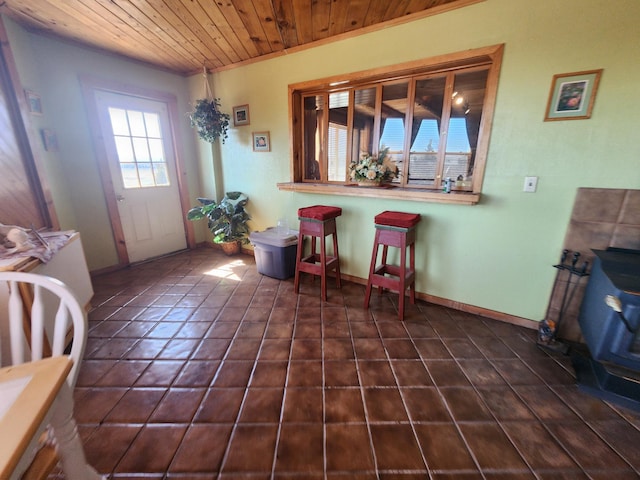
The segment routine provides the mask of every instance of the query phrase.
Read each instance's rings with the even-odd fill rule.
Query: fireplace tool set
[[[557,335],[568,308],[572,301],[578,286],[582,278],[590,275],[587,271],[590,262],[585,261],[578,267],[581,252],[573,252],[570,262],[566,264],[570,251],[566,248],[562,253],[559,264],[553,266],[559,271],[556,278],[553,290],[554,292],[558,285],[561,272],[568,272],[566,283],[563,291],[557,320],[548,318],[540,322],[538,334],[538,344],[544,347],[557,351],[568,352],[568,347],[557,340]]]

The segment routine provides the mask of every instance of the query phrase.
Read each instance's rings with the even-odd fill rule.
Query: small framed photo
[[[58,141],[56,133],[50,129],[42,129],[41,132],[44,147],[46,151],[54,152],[59,150]]]
[[[249,104],[245,105],[237,106],[233,107],[233,114],[234,126],[242,126],[250,124],[249,109]]]
[[[41,99],[40,95],[39,95],[34,92],[30,90],[25,90],[25,95],[29,112],[36,115],[42,115],[43,113]]]
[[[269,132],[252,132],[253,146],[253,151],[258,152],[270,152],[270,136]]]
[[[552,82],[546,109],[545,121],[586,119],[590,118],[594,103],[597,90],[603,69],[585,71],[554,75]]]

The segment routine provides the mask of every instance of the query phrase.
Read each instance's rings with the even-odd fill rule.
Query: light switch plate
[[[535,193],[537,189],[538,177],[536,176],[529,176],[525,178],[523,191],[526,192],[531,193]]]

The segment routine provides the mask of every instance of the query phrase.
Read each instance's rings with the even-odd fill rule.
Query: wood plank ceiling
[[[484,0],[0,0],[0,14],[5,15],[32,32],[72,41],[95,49],[120,55],[182,75],[191,75],[202,71],[204,66],[210,71],[227,68],[325,42],[469,5]]]

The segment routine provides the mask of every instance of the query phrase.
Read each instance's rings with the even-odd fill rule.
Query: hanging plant
[[[212,143],[221,137],[223,144],[227,136],[227,131],[229,126],[230,116],[220,111],[220,102],[219,98],[214,98],[209,85],[206,66],[203,66],[203,73],[205,98],[197,100],[194,106],[194,111],[188,113],[191,122],[191,126],[197,129],[198,134],[200,138],[208,142]]]
[[[223,143],[227,137],[227,131],[229,126],[230,116],[220,111],[220,103],[217,97],[212,99],[200,99],[196,101],[194,109],[189,115],[192,127],[196,128],[200,138],[208,142],[214,143],[220,137]]]

